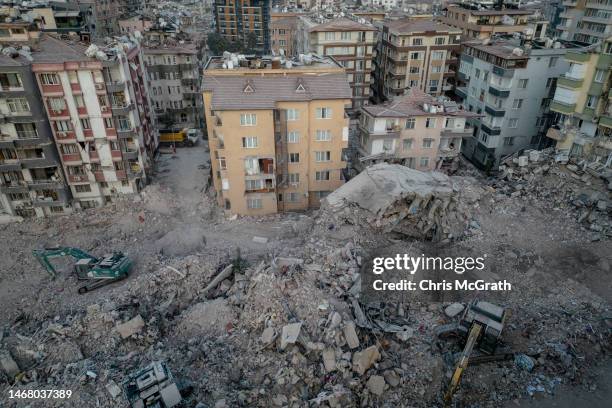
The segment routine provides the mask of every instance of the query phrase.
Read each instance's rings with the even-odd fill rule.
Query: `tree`
[[[230,45],[226,39],[219,34],[215,32],[210,32],[207,37],[207,41],[208,49],[210,50],[212,55],[220,55],[230,47]]]
[[[251,31],[247,34],[246,41],[246,46],[244,52],[250,54],[256,53],[255,52],[255,50],[257,46],[257,42],[258,38],[256,33]]]

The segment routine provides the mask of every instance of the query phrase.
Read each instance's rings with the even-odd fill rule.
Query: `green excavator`
[[[89,254],[84,251],[77,248],[67,247],[58,247],[54,248],[36,249],[32,252],[44,268],[54,277],[58,274],[49,259],[60,257],[70,256],[76,260],[74,267],[74,272],[79,280],[90,281],[77,289],[80,294],[84,293],[119,280],[125,279],[128,275],[132,266],[132,262],[126,255],[121,252],[117,251],[100,259]]]

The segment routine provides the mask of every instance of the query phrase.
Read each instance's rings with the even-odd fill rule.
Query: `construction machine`
[[[69,247],[57,247],[53,248],[37,249],[32,251],[33,254],[45,269],[54,277],[58,274],[49,259],[60,257],[69,256],[75,259],[74,272],[79,280],[88,281],[77,290],[81,294],[122,279],[127,277],[132,266],[132,261],[122,252],[116,251],[100,259],[91,255],[80,249]]]
[[[485,354],[492,355],[495,351],[501,336],[507,316],[509,315],[508,311],[501,307],[488,302],[475,300],[466,309],[459,323],[457,324],[444,326],[438,329],[438,336],[444,336],[452,333],[465,338],[465,345],[458,361],[450,383],[444,397],[444,401],[447,406],[451,404],[452,398],[459,385],[462,376],[468,365],[473,350],[476,347]]]
[[[179,387],[167,366],[164,362],[158,361],[150,364],[144,368],[130,375],[123,383],[123,388],[131,408],[171,408],[181,403],[182,399]]]

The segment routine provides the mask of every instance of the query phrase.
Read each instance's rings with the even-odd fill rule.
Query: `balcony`
[[[111,156],[113,160],[117,159],[121,160],[123,158],[122,153],[120,150],[111,150]]]
[[[124,91],[125,87],[125,82],[122,80],[118,81],[114,81],[106,82],[106,87],[108,92],[111,93]]]
[[[36,190],[39,189],[63,189],[64,185],[61,180],[45,179],[34,179],[31,181],[27,181],[27,185]]]
[[[549,108],[553,111],[565,114],[571,114],[575,112],[576,107],[576,103],[569,104],[555,100],[553,100]]]
[[[62,159],[64,163],[69,164],[78,164],[82,163],[82,159],[80,154],[79,153],[76,153],[72,154],[62,154]]]
[[[1,140],[0,138],[0,149],[3,148],[11,148],[15,147],[15,145],[14,140],[11,140],[2,138]]]
[[[599,124],[600,125],[605,127],[612,128],[612,116],[609,116],[605,114],[604,115],[600,117]]]
[[[459,97],[463,99],[466,99],[468,95],[467,94],[467,88],[465,87],[456,87],[455,90],[455,94]]]
[[[67,107],[63,108],[65,109],[59,110],[49,108],[48,111],[50,119],[51,118],[70,118],[70,112],[69,112]]]
[[[565,59],[570,61],[577,62],[585,62],[589,61],[590,57],[590,53],[584,53],[573,51],[568,51],[565,56]]]
[[[481,130],[492,136],[499,135],[501,134],[501,128],[499,127],[491,127],[486,124],[484,123],[485,122],[481,123]]]
[[[129,149],[131,150],[126,150],[122,151],[123,158],[127,160],[137,160],[139,155],[139,154],[138,150],[134,149]]]
[[[127,179],[127,174],[126,170],[116,170],[116,175],[119,180],[123,180]]]
[[[495,96],[502,97],[504,98],[509,96],[511,91],[507,88],[502,87],[497,85],[489,85],[488,92],[493,95]]]
[[[51,84],[45,85],[44,83],[41,87],[42,93],[45,95],[55,95],[60,96],[58,95],[63,95],[63,88],[61,84]]]
[[[87,182],[89,181],[87,175],[83,174],[81,175],[68,175],[68,181],[71,183],[76,183]]]
[[[0,185],[0,192],[5,193],[21,193],[26,192],[28,191],[28,187],[25,181],[19,181],[21,182],[13,181],[12,182],[5,184]]]
[[[486,104],[485,107],[485,112],[489,113],[491,116],[496,117],[502,117],[505,115],[505,111],[503,108],[499,108]]]
[[[16,171],[21,170],[22,166],[21,167],[21,162],[17,159],[13,159],[15,160],[0,160],[0,171]]]
[[[56,131],[55,134],[56,139],[60,142],[76,142],[76,136],[74,132],[75,131]]]
[[[118,130],[117,128],[117,134],[119,139],[125,139],[135,137],[135,130],[133,129],[123,129],[119,128]]]
[[[58,164],[55,161],[49,158],[41,157],[35,158],[27,158],[21,159],[23,168],[29,169],[36,168],[54,167]]]
[[[52,198],[53,197],[38,197],[32,200],[32,205],[35,207],[46,207],[62,205],[64,202],[60,200]]]
[[[549,128],[546,134],[547,137],[554,140],[561,141],[565,140],[566,136],[566,132],[562,131],[558,126],[554,126],[550,128]]]
[[[474,129],[474,127],[465,125],[464,129],[446,128],[442,129],[440,133],[441,138],[442,137],[446,137],[450,138],[455,137],[464,137],[473,135]]]
[[[181,84],[184,86],[196,86],[197,84],[197,79],[195,78],[182,78],[181,80]]]
[[[106,88],[105,83],[94,83],[94,87],[96,91],[96,93],[101,94],[107,93],[106,92]]]
[[[126,116],[125,115],[129,114],[130,111],[134,109],[134,107],[133,103],[123,103],[125,104],[120,104],[114,105],[111,107],[113,114]]]
[[[566,75],[561,76],[558,78],[557,85],[560,86],[571,88],[580,88],[584,82],[583,79],[579,79],[571,77]]]

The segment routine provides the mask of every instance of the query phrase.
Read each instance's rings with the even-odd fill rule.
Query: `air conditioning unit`
[[[59,110],[54,109],[54,110],[51,111],[55,114],[58,114],[63,113],[61,112],[63,111]]]
[[[65,137],[67,136],[66,132],[62,131],[58,131],[57,134],[58,137]]]
[[[101,109],[102,112],[108,112],[108,107],[106,106],[102,106]]]

